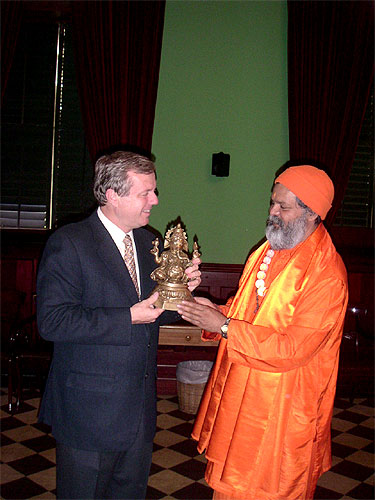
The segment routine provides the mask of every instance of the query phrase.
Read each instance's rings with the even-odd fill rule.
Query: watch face
[[[221,331],[225,333],[229,332],[228,331],[228,326],[231,320],[231,318],[227,318],[225,322],[221,327]]]

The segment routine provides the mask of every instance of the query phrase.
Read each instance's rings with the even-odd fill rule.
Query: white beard
[[[307,217],[305,213],[298,218],[286,224],[277,216],[269,216],[266,223],[266,229],[265,233],[272,249],[277,250],[290,249],[296,246],[305,239],[307,223]],[[275,228],[274,223],[280,226]]]

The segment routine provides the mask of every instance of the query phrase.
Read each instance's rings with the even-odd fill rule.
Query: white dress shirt
[[[128,234],[132,241],[134,254],[134,258],[137,276],[138,285],[140,293],[141,293],[139,270],[136,245],[134,240],[133,231],[126,233],[122,230],[105,216],[99,206],[97,212],[99,218],[109,233],[116,245],[123,259],[125,252],[125,248],[124,239],[126,234]]]

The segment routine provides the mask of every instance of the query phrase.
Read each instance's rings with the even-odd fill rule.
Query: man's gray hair
[[[132,152],[118,151],[111,154],[101,156],[96,162],[95,167],[95,172],[93,192],[99,206],[103,206],[107,204],[106,191],[111,188],[120,196],[125,196],[129,193],[132,183],[128,175],[131,171],[136,173],[149,175],[156,172],[155,164],[146,157]]]
[[[309,207],[305,204],[295,195],[297,204],[308,214],[310,215],[315,214],[316,216],[315,222],[316,226],[320,224],[321,220],[321,217],[317,214]]]

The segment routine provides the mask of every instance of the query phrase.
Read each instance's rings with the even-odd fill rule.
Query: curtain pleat
[[[165,5],[165,1],[108,1],[83,2],[77,1],[72,3],[74,41],[78,84],[86,139],[89,152],[93,162],[102,151],[121,145],[127,145],[150,155],[151,151],[161,52]]]
[[[333,207],[327,218],[327,226],[331,225],[344,196],[355,154],[365,111],[374,75],[374,1],[298,1],[288,0],[288,93],[290,161],[306,161],[325,168],[330,175],[335,185],[335,197]]]
[[[19,0],[3,1],[1,3],[1,103],[3,103],[3,99],[6,89],[9,75],[12,65],[22,19],[22,4]]]

